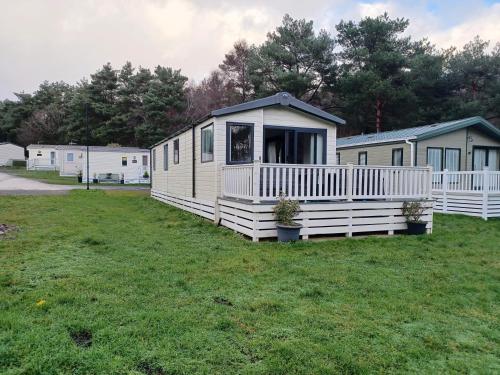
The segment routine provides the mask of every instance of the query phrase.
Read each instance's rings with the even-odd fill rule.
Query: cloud
[[[440,46],[461,45],[478,34],[484,38],[499,42],[500,36],[496,29],[500,13],[500,4],[478,4],[472,0],[455,3],[448,1],[431,3],[421,0],[382,1],[312,0],[302,2],[254,0],[216,0],[212,1],[194,0],[82,0],[78,1],[56,0],[20,0],[3,2],[0,17],[0,99],[13,96],[14,91],[34,91],[43,80],[56,81],[61,79],[71,84],[90,75],[107,62],[118,68],[127,61],[150,68],[160,65],[182,69],[183,73],[199,81],[218,65],[236,40],[245,39],[251,43],[261,43],[266,37],[266,33],[279,25],[284,14],[289,13],[295,18],[313,19],[317,29],[324,28],[334,34],[336,24],[342,19],[358,20],[365,16],[375,16],[386,11],[392,16],[411,18],[409,33],[418,38],[427,36]]]

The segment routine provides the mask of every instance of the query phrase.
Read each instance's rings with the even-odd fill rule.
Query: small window
[[[201,129],[201,162],[208,162],[213,161],[213,147],[214,143],[213,132],[213,123]]]
[[[168,169],[168,144],[165,144],[163,147],[163,168],[166,172]]]
[[[175,139],[173,143],[174,147],[174,152],[173,156],[174,160],[174,164],[179,164],[179,139]]]
[[[69,162],[73,162],[74,160],[74,154],[72,153],[67,153],[67,161]]]
[[[337,165],[340,165],[341,161],[341,159],[340,152],[337,152],[336,155],[336,159]]]
[[[397,148],[392,150],[392,166],[403,166],[403,149],[401,148]]]
[[[127,166],[128,162],[127,161],[127,157],[122,157],[122,166]]]
[[[228,123],[227,128],[227,164],[251,163],[253,159],[253,124],[232,123]]]
[[[147,166],[148,164],[148,157],[147,155],[143,155],[142,158],[142,164],[143,166]]]
[[[137,163],[137,159],[136,156],[133,156],[132,162],[133,164]]]
[[[156,169],[156,149],[153,149],[152,152],[152,168],[154,172]]]
[[[359,152],[358,155],[358,165],[365,166],[363,165],[367,165],[367,152],[365,151],[363,152]]]

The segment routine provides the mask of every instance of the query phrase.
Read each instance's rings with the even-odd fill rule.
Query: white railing
[[[482,171],[449,171],[445,170],[441,172],[434,172],[432,183],[432,187],[434,191],[445,192],[500,192],[500,171],[489,171],[487,168]]]
[[[411,198],[418,199],[431,198],[432,169],[428,167],[388,167],[382,166],[322,165],[278,164],[263,164],[256,162],[252,164],[222,166],[222,196],[244,199],[252,199],[255,203],[264,200],[274,200],[282,193],[291,199],[312,201],[326,200],[381,199],[404,198]]]
[[[36,169],[44,169],[55,170],[58,168],[57,161],[56,159],[28,159],[27,165],[27,169],[29,170]]]

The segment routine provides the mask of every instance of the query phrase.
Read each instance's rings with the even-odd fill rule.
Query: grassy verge
[[[51,184],[66,185],[82,185],[82,183],[79,183],[76,176],[60,176],[58,171],[36,171],[28,170],[24,167],[0,167],[0,172],[6,173],[20,177],[32,179]],[[116,183],[110,183],[92,184],[89,185],[98,186],[124,186]],[[140,186],[147,187],[149,184],[126,184],[126,186]]]
[[[297,243],[286,245],[269,242],[255,244],[223,228],[217,228],[205,220],[131,192],[75,191],[66,196],[0,198],[0,222],[17,226],[0,243],[0,372],[9,374],[32,373],[241,374],[416,373],[494,373],[500,371],[500,311],[499,266],[500,220],[483,221],[469,217],[436,215],[434,235],[428,236],[372,237]]]

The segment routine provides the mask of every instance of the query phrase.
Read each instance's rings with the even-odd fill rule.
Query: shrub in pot
[[[93,174],[93,178],[92,182],[95,184],[99,182],[97,178],[97,174],[95,173]]]
[[[277,225],[278,241],[283,242],[295,241],[299,240],[299,235],[302,225],[295,222],[293,220],[300,211],[300,206],[298,201],[294,201],[286,198],[285,194],[280,194],[279,200],[273,209],[274,215],[277,221]]]
[[[149,174],[148,171],[145,171],[143,175],[144,180],[145,179],[148,179],[149,178]]]
[[[402,212],[406,219],[407,225],[407,233],[413,235],[426,234],[426,223],[421,220],[425,209],[420,202],[412,202],[404,201],[402,208]]]
[[[83,171],[79,170],[77,175],[77,179],[80,184],[82,181],[82,172]]]
[[[120,179],[120,184],[124,184],[124,175],[122,172]]]

